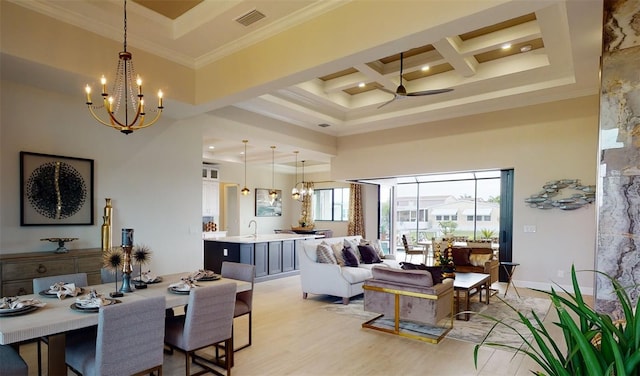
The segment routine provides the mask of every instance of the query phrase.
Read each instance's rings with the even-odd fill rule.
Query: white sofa
[[[312,239],[302,241],[302,247],[299,251],[298,257],[303,298],[306,299],[309,293],[316,294],[323,294],[341,297],[344,304],[348,304],[351,297],[364,293],[362,286],[365,280],[372,277],[371,268],[376,265],[384,265],[389,267],[400,268],[399,262],[395,260],[393,255],[388,255],[383,259],[383,263],[369,264],[361,264],[357,267],[340,266],[336,264],[317,263],[317,245],[324,241],[330,244],[344,241],[344,239],[355,240],[359,242],[363,238],[360,236],[343,237]]]

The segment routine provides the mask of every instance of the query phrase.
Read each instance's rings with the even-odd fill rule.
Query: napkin
[[[56,293],[58,298],[62,300],[68,296],[76,296],[83,290],[80,288],[75,286],[75,283],[70,283],[58,282],[51,286],[49,292]]]
[[[190,279],[197,280],[203,278],[209,278],[213,277],[217,274],[216,273],[210,270],[206,270],[200,269],[189,276]]]
[[[194,282],[194,281],[188,278],[184,278],[179,282],[173,283],[169,285],[169,287],[175,289],[173,290],[182,291],[188,291],[193,288],[197,287],[197,286]]]
[[[93,289],[89,294],[83,296],[76,299],[76,305],[82,308],[98,308],[105,305],[109,305],[109,301],[105,299],[102,295],[96,293]]]
[[[151,273],[151,271],[146,271],[148,272],[143,272],[141,277],[137,278],[137,280],[141,280],[142,282],[149,283],[156,281],[157,277],[156,275]]]
[[[22,300],[17,297],[3,297],[0,301],[0,309],[15,309],[22,308],[28,306],[32,306],[43,307],[47,304],[35,299],[26,299]]]

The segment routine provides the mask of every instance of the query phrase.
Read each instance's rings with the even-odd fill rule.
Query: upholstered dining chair
[[[248,343],[234,349],[234,351],[238,351],[247,347],[251,346],[252,340],[252,300],[255,275],[255,265],[223,261],[221,268],[221,276],[224,277],[249,282],[251,283],[251,290],[236,293],[236,299],[234,311],[234,319],[248,314]]]
[[[7,376],[28,376],[28,367],[25,361],[13,347],[9,345],[0,345],[0,375]]]
[[[191,361],[206,369],[196,375],[209,372],[219,375],[223,375],[207,363],[197,362],[199,360],[218,365],[220,364],[196,355],[195,351],[224,342],[225,352],[225,358],[224,367],[227,375],[229,375],[233,358],[233,337],[232,333],[233,317],[236,295],[236,284],[232,282],[196,288],[190,291],[187,314],[171,317],[167,317],[165,323],[165,344],[173,349],[177,349],[185,352],[185,375],[191,376]]]
[[[101,307],[99,313],[97,332],[97,337],[91,337],[76,333],[67,336],[65,353],[67,366],[75,373],[87,376],[93,375],[100,376],[142,375],[157,371],[158,375],[162,375],[165,310],[165,296],[150,298]]]
[[[412,260],[413,256],[416,255],[420,255],[425,256],[425,260],[426,260],[426,256],[425,251],[426,250],[421,247],[411,246],[409,245],[405,234],[402,235],[402,240],[405,252],[405,261],[406,263],[407,259]]]
[[[54,284],[60,282],[73,283],[78,287],[83,287],[88,286],[88,278],[86,273],[76,273],[74,274],[68,274],[36,278],[32,280],[33,289],[33,293],[37,294],[42,291],[47,290]],[[42,343],[48,344],[47,337],[42,337],[37,340],[37,355],[38,375],[42,376]]]

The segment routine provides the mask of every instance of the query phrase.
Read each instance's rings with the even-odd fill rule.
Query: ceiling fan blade
[[[410,96],[424,96],[438,94],[449,92],[455,90],[450,88],[445,88],[447,89],[440,89],[421,91],[408,93],[405,95]]]
[[[379,109],[389,104],[397,99],[397,96],[395,96],[390,100],[377,107],[377,109]]]

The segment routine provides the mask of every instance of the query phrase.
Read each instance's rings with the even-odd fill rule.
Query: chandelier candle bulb
[[[107,95],[106,90],[106,85],[107,81],[104,75],[102,75],[101,79],[102,91],[102,95],[105,96]]]
[[[87,101],[86,103],[87,105],[91,105],[92,104],[91,95],[91,87],[87,84],[85,88],[86,93],[87,97]]]
[[[142,97],[142,81],[140,77],[138,75],[136,82],[136,83],[138,87],[138,96],[141,97]]]
[[[160,89],[158,92],[159,103],[158,106],[159,109],[163,109],[163,93]]]

